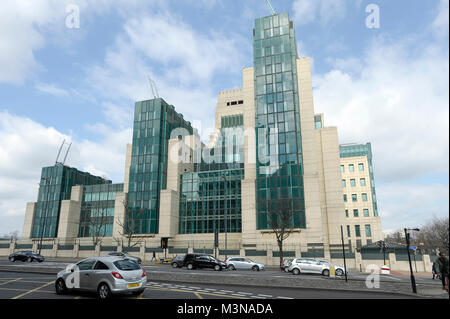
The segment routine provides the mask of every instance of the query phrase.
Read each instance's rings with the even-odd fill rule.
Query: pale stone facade
[[[353,247],[357,247],[357,240],[361,239],[364,246],[368,239],[375,241],[382,239],[380,218],[373,216],[370,186],[370,177],[367,171],[357,172],[358,166],[361,162],[368,167],[367,158],[340,158],[337,127],[324,127],[323,115],[320,115],[321,126],[316,128],[311,75],[310,58],[297,59],[297,69],[303,161],[303,171],[306,227],[296,229],[285,242],[285,250],[293,252],[297,256],[308,253],[312,249],[319,247],[323,258],[330,259],[330,247],[341,244],[341,226],[343,227],[346,245],[351,241]],[[252,255],[254,259],[269,263],[276,263],[275,253],[278,250],[273,230],[257,230],[257,218],[255,117],[254,68],[243,68],[243,88],[219,92],[215,119],[216,129],[220,131],[222,117],[242,114],[245,133],[244,146],[244,178],[241,182],[242,207],[242,231],[238,233],[220,234],[219,256],[230,255],[230,250],[235,255],[245,255],[248,250],[263,252],[265,257]],[[167,172],[167,188],[160,191],[159,229],[157,234],[139,235],[141,249],[144,255],[150,250],[159,247],[161,238],[169,238],[169,246],[191,252],[197,249],[213,249],[214,234],[179,234],[180,181],[182,173],[194,171],[194,161],[199,159],[198,149],[205,147],[197,136],[187,136],[181,141],[177,139],[169,140],[169,158]],[[73,187],[71,201],[62,201],[58,240],[65,242],[75,241],[78,245],[88,244],[91,238],[77,238],[83,187]],[[131,162],[131,145],[127,145],[124,187],[123,193],[116,194],[114,214],[113,237],[103,238],[102,245],[115,245],[123,240],[123,228],[126,211],[124,205],[127,197]],[[23,236],[29,238],[34,211],[33,203],[29,203],[27,207]],[[351,195],[356,193],[360,197],[362,193],[367,194],[367,201],[351,202]],[[341,172],[341,165],[347,166],[351,163],[355,164],[355,172]],[[361,236],[357,238],[354,233],[354,225],[360,225]],[[207,146],[212,146],[216,141],[218,134],[213,134]],[[366,236],[365,225],[371,225],[371,236]],[[363,210],[367,207],[371,213],[369,217],[363,217]],[[358,184],[361,178],[365,178],[368,186],[362,186]],[[354,208],[360,211],[359,217],[352,217]],[[350,187],[350,179],[357,180],[357,186]],[[348,180],[347,188],[342,186],[342,179]],[[347,237],[347,225],[351,228],[351,236]],[[171,157],[181,159],[182,163],[176,163]],[[344,203],[344,194],[348,195],[348,201]],[[227,239],[226,247],[229,251],[225,252],[225,235]],[[345,214],[345,209],[349,210],[349,218]]]

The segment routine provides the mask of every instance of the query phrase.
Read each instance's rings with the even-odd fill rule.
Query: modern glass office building
[[[38,238],[43,227],[43,212],[49,209],[44,237],[59,238],[69,244],[74,241],[92,246],[92,238],[97,232],[106,238],[101,242],[108,247],[121,246],[128,233],[142,246],[133,247],[136,253],[144,254],[160,248],[161,242],[169,242],[169,252],[192,252],[199,248],[213,251],[214,233],[218,231],[220,239],[219,249],[229,254],[252,256],[270,264],[279,253],[273,222],[279,212],[287,212],[290,216],[288,225],[282,225],[292,230],[286,242],[287,253],[293,256],[310,256],[311,248],[326,259],[333,247],[341,247],[341,226],[350,231],[347,240],[357,247],[383,238],[376,202],[371,145],[339,145],[337,127],[326,127],[323,114],[314,113],[314,105],[310,58],[298,57],[294,26],[287,12],[256,19],[253,35],[254,66],[242,69],[242,87],[218,92],[215,119],[215,130],[209,141],[201,141],[196,131],[173,106],[159,98],[135,102],[132,145],[127,145],[124,184],[114,184],[99,177],[61,167],[44,168],[42,176],[50,182],[42,181],[37,203],[28,203],[23,233],[25,238]],[[178,161],[173,161],[172,154],[178,154]]]
[[[114,217],[114,213],[116,194],[123,192],[123,184],[112,184],[102,184],[86,186],[83,187],[83,198],[81,206],[81,211],[78,237],[82,238],[95,236],[96,234],[100,237],[110,237],[113,235]]]
[[[184,128],[191,136],[193,133],[193,129],[190,123],[184,120],[183,115],[176,112],[174,106],[168,104],[161,98],[151,100],[138,102],[135,106],[132,152],[129,180],[128,207],[135,221],[133,233],[140,234],[158,234],[159,225],[160,190],[166,188],[167,182],[168,148],[168,142],[174,129],[177,128]]]
[[[61,202],[61,201],[70,199],[72,188],[73,186],[80,185],[106,184],[112,182],[90,174],[58,163],[50,167],[43,167],[41,175],[41,182],[38,195],[38,200],[36,204],[36,209],[33,222],[32,237],[37,238],[43,237],[48,238],[57,237]]]
[[[296,61],[298,57],[294,26],[287,13],[282,13],[262,18],[256,19],[253,39],[254,59],[256,126],[258,131],[257,140],[257,158],[267,157],[267,163],[259,163],[257,170],[257,185],[258,229],[265,229],[270,228],[271,215],[282,210],[288,210],[293,212],[292,226],[296,228],[305,228],[305,206],[304,202],[301,133]]]

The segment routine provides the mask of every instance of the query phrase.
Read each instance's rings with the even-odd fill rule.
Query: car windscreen
[[[127,271],[137,270],[141,269],[140,266],[133,262],[125,260],[118,260],[112,263],[120,270]]]

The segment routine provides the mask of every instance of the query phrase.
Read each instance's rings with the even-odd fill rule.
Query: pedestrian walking
[[[440,254],[439,252],[439,257],[436,261],[436,269],[437,273],[441,276],[443,290],[445,290],[448,292],[449,271],[449,261],[447,257],[446,259],[445,253],[441,252]]]
[[[437,261],[433,262],[432,269],[432,279],[433,281],[436,277],[440,278],[439,277],[436,270],[436,262]]]

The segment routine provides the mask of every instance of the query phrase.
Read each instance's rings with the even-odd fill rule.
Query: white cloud
[[[52,95],[57,97],[61,97],[66,96],[70,93],[67,90],[60,88],[53,84],[41,83],[37,83],[35,87],[38,90],[41,92]]]
[[[432,173],[448,172],[448,133],[449,97],[448,88],[449,80],[448,51],[431,44],[422,48],[422,53],[417,56],[410,56],[411,49],[409,41],[394,44],[379,37],[361,59],[350,58],[346,61],[339,61],[334,69],[322,76],[314,76],[315,86],[315,99],[316,111],[325,113],[326,124],[338,127],[341,143],[356,142],[372,142],[376,178],[385,181],[396,181],[419,177]]]
[[[439,7],[438,5],[437,11],[437,15],[435,19],[432,24],[432,29],[436,36],[440,37],[441,38],[447,38],[448,41],[449,27],[449,0],[440,0]]]
[[[415,227],[424,225],[434,217],[443,217],[448,216],[449,212],[448,204],[449,198],[449,186],[441,184],[431,184],[427,185],[414,183],[412,184],[394,183],[377,188],[378,197],[383,199],[379,204],[380,215],[385,232],[394,231],[402,227]]]
[[[125,163],[126,144],[131,142],[132,128],[114,129],[104,125],[95,125],[88,128],[100,137],[98,142],[72,137],[57,131],[53,128],[44,126],[28,118],[14,115],[6,111],[0,111],[0,174],[1,178],[0,189],[0,234],[6,233],[16,230],[22,231],[26,203],[36,201],[41,168],[53,165],[60,146],[63,140],[73,143],[65,164],[96,175],[106,175],[115,182],[123,182]]]
[[[125,99],[134,101],[153,98],[148,83],[148,76],[155,80],[161,97],[176,107],[177,111],[183,114],[188,121],[200,120],[204,128],[213,126],[217,95],[213,85],[214,79],[218,74],[223,74],[239,76],[243,65],[242,58],[238,45],[240,37],[236,35],[224,35],[213,31],[201,33],[168,12],[160,12],[156,14],[144,14],[138,18],[127,21],[124,26],[123,31],[117,38],[114,45],[106,53],[104,64],[95,66],[87,70],[89,82],[98,92],[102,92],[105,97],[115,100],[121,100]]]
[[[292,6],[294,20],[297,25],[302,25],[318,21],[324,25],[329,23],[333,23],[345,17],[346,13],[346,0],[295,0]]]
[[[135,0],[31,0],[2,0],[0,14],[0,83],[10,83],[18,85],[23,84],[25,80],[33,76],[36,71],[44,69],[35,58],[35,53],[46,46],[48,42],[57,39],[64,43],[68,41],[70,29],[65,28],[66,8],[67,4],[77,4],[80,9],[81,29],[96,15],[105,14],[114,10],[124,17],[129,12],[143,5],[143,1]],[[155,0],[151,4],[161,2]],[[52,37],[46,36],[52,33]]]

